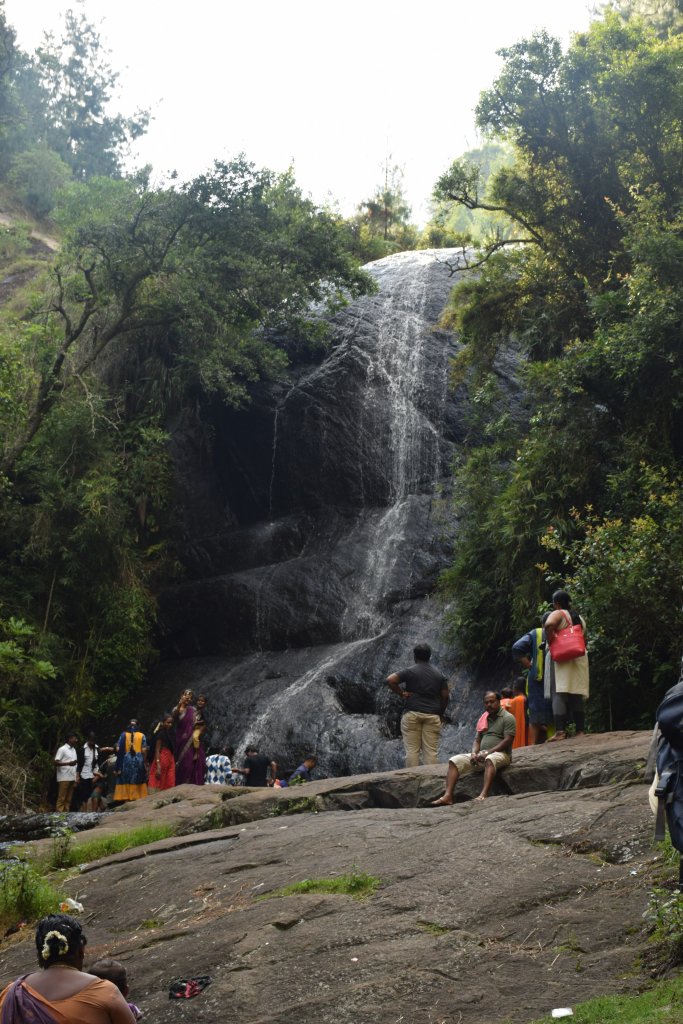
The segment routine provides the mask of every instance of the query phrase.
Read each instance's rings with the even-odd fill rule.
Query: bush
[[[48,914],[57,912],[61,896],[46,879],[42,877],[34,867],[26,863],[0,865],[0,927],[4,928],[25,921],[34,921]]]
[[[47,216],[53,208],[57,192],[71,180],[72,176],[69,166],[61,159],[57,153],[44,146],[39,146],[18,154],[13,158],[8,177],[9,182],[29,211],[39,218]]]

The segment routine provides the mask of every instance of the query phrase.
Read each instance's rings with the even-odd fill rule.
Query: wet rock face
[[[438,496],[447,483],[452,455],[465,430],[462,399],[448,390],[448,365],[457,348],[454,338],[435,327],[453,284],[442,250],[400,254],[369,265],[380,291],[353,303],[334,318],[331,352],[320,365],[301,373],[288,388],[281,384],[259,391],[250,410],[218,416],[210,466],[195,439],[181,436],[175,448],[188,504],[187,581],[162,595],[160,616],[164,662],[147,700],[150,714],[173,702],[176,688],[189,685],[210,695],[214,740],[240,747],[249,739],[293,769],[302,755],[315,749],[324,772],[339,774],[401,765],[398,709],[384,682],[387,674],[412,662],[412,646],[420,640],[433,644],[435,663],[448,675],[454,668],[453,654],[442,643],[440,607],[429,596],[448,557],[450,528]],[[480,698],[472,706],[461,690],[449,746],[460,736],[460,713],[468,735]],[[470,683],[461,672],[458,684]]]
[[[92,812],[61,812],[59,813],[42,813],[7,815],[0,815],[0,843],[25,842],[62,835],[66,832],[79,832],[94,828],[102,815]]]

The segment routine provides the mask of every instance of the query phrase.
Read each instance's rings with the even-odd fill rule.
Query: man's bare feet
[[[451,806],[453,803],[453,799],[443,796],[438,799],[431,802],[431,806]]]
[[[557,741],[565,740],[567,737],[566,732],[562,731],[558,731],[551,737],[546,742],[551,743]]]
[[[475,798],[474,799],[475,802],[483,801],[487,798],[485,796],[481,795],[480,795]]]

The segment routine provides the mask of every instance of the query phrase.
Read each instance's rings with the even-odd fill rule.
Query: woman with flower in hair
[[[35,938],[40,970],[21,977],[6,987],[0,995],[0,1019],[3,1024],[134,1024],[135,1018],[119,990],[109,981],[103,980],[82,971],[86,939],[79,921],[65,914],[55,914],[42,919],[38,925]]]

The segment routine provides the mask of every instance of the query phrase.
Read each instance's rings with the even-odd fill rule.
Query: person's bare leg
[[[496,768],[493,762],[490,758],[487,758],[484,763],[484,782],[481,793],[475,799],[479,801],[486,799],[489,795],[496,773]]]
[[[459,777],[458,769],[455,764],[449,761],[445,791],[442,797],[432,802],[431,806],[445,806],[453,804],[453,793]]]

